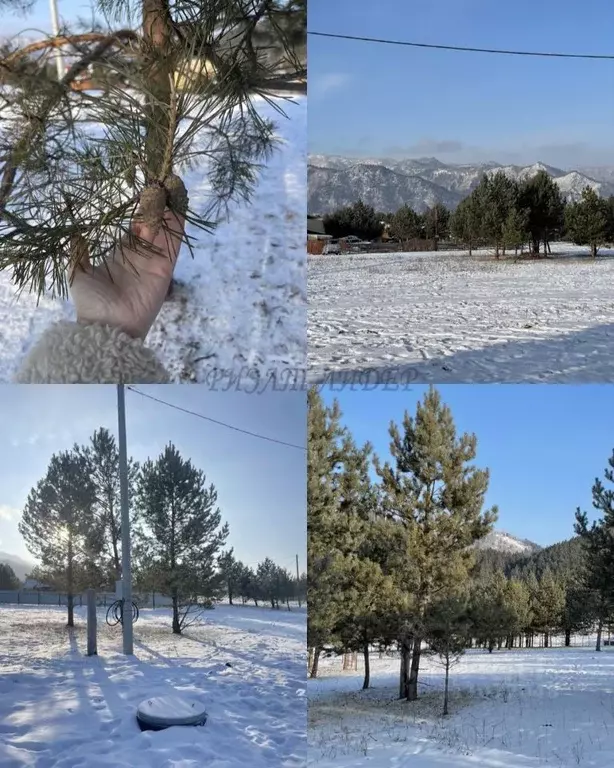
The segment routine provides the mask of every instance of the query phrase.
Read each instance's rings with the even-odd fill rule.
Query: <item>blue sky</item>
[[[17,34],[25,30],[38,30],[51,34],[51,23],[50,6],[48,0],[36,0],[30,12],[26,15],[16,12],[10,13],[3,8],[2,29],[2,36]],[[72,23],[79,19],[92,19],[92,10],[96,3],[86,0],[57,0],[58,11],[61,21]],[[29,31],[28,36],[36,37],[35,32]],[[96,17],[102,18],[97,12]]]
[[[229,543],[239,558],[252,566],[268,555],[285,567],[295,569],[295,555],[299,554],[301,569],[305,567],[306,527],[305,452],[248,436],[163,406],[127,391],[126,403],[128,452],[137,460],[157,457],[171,440],[183,455],[206,474],[207,482],[216,485],[222,517],[230,526]],[[29,490],[44,475],[51,453],[86,443],[95,429],[104,426],[117,435],[116,390],[115,386],[73,385],[14,386],[4,385],[0,402],[0,421],[2,428],[0,447],[0,550],[31,559],[16,528]],[[142,391],[169,402],[241,428],[305,447],[306,433],[306,394],[301,392],[270,392],[262,394],[211,391],[204,386],[139,386]]]
[[[547,59],[430,50],[309,37],[309,152],[366,156],[435,156],[446,162],[494,161],[528,163],[539,160],[561,166],[614,164],[614,97],[614,61]],[[614,4],[609,0],[517,0],[513,3],[486,0],[338,0],[309,0],[308,30],[430,43],[496,48],[613,54]]]
[[[595,477],[603,478],[603,472],[614,447],[614,386],[496,385],[451,385],[438,387],[443,399],[451,408],[459,432],[475,432],[478,440],[477,466],[492,470],[486,507],[496,504],[499,508],[498,528],[521,538],[527,538],[543,546],[572,537],[574,514],[578,505],[594,519],[591,490]],[[321,391],[325,401],[330,402],[336,396],[343,411],[343,420],[360,444],[370,440],[381,459],[389,458],[389,442],[388,427],[391,419],[400,425],[405,410],[415,415],[416,403],[424,397],[427,387],[413,386],[405,391]]]

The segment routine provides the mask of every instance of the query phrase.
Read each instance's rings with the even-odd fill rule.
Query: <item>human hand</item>
[[[184,238],[185,217],[166,208],[163,224],[156,233],[150,225],[137,221],[132,222],[131,231],[134,236],[124,239],[113,255],[103,264],[92,266],[85,251],[71,275],[70,293],[75,305],[78,323],[107,325],[121,330],[134,338],[145,338],[157,316],[168,293],[178,255]]]

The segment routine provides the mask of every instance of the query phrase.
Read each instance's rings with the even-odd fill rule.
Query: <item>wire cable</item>
[[[132,386],[126,385],[126,389],[139,395],[182,412],[238,432],[253,437],[296,449],[305,452],[306,448],[301,446],[237,427],[221,421],[173,404],[145,393],[137,389]]]
[[[614,60],[614,54],[590,54],[555,52],[523,51],[519,50],[496,49],[438,44],[431,44],[370,37],[347,35],[314,31],[308,31],[307,35],[327,38],[366,42],[429,49],[454,51],[483,53],[518,56],[596,60]]]

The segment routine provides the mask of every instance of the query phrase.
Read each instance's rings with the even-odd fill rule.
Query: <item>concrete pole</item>
[[[96,593],[94,589],[87,589],[87,656],[97,655],[97,618]]]
[[[50,0],[51,19],[52,31],[55,37],[59,37],[59,18],[57,4],[57,0]],[[56,47],[54,50],[58,80],[61,80],[64,74],[64,66],[63,62],[62,51],[60,47]]]
[[[117,384],[118,406],[118,427],[121,515],[122,549],[122,576],[123,598],[123,654],[128,655],[133,655],[133,625],[132,602],[131,565],[130,522],[129,513],[127,456],[126,437],[124,384]]]

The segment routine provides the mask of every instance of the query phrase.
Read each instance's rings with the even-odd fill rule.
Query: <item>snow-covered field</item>
[[[306,352],[305,329],[306,318],[305,237],[306,184],[306,98],[297,96],[292,102],[281,100],[280,105],[288,117],[281,116],[263,100],[258,105],[260,115],[275,121],[280,144],[261,174],[258,186],[250,204],[233,204],[227,221],[222,223],[212,235],[188,229],[188,234],[198,238],[194,260],[185,248],[175,269],[176,286],[173,296],[164,306],[147,339],[147,344],[155,350],[176,381],[215,382],[214,369],[219,376],[231,372],[235,375],[247,370],[264,378],[269,371],[295,367],[304,369]],[[72,303],[43,298],[38,305],[34,296],[22,295],[18,298],[8,273],[0,273],[0,382],[10,381],[24,355],[48,325],[56,320],[74,317]],[[206,196],[207,180],[202,170],[184,174],[193,207],[200,196]]]
[[[322,660],[322,679],[309,682],[309,764],[323,768],[406,768],[515,768],[550,766],[558,768],[610,768],[614,763],[614,651],[608,649],[597,654],[593,649],[542,649],[493,652],[469,651],[451,674],[451,715],[446,718],[441,717],[443,671],[432,658],[424,662],[422,699],[412,703],[397,700],[398,659],[373,657],[372,690],[361,692],[362,672],[342,673],[340,659]]]
[[[276,611],[236,606],[220,606],[207,614],[204,625],[187,629],[184,637],[171,635],[169,614],[166,610],[143,611],[135,628],[135,656],[126,658],[121,652],[121,630],[105,625],[103,608],[99,613],[98,657],[86,657],[85,609],[77,609],[75,631],[66,629],[66,608],[0,606],[0,767],[7,768],[220,768],[274,766],[303,766],[306,760],[305,611]],[[158,732],[140,732],[135,716],[137,706],[147,698],[181,692],[204,701],[209,719],[204,727],[177,727]]]
[[[606,258],[590,259],[586,249],[558,243],[552,250],[559,258],[527,261],[495,260],[484,253],[471,257],[462,252],[371,254],[309,257],[308,264],[308,359],[310,381],[322,381],[329,372],[341,372],[333,377],[340,381],[354,371],[367,371],[373,383],[384,369],[393,369],[399,381],[440,382],[584,382],[611,381],[614,376],[614,251],[599,251]]]

